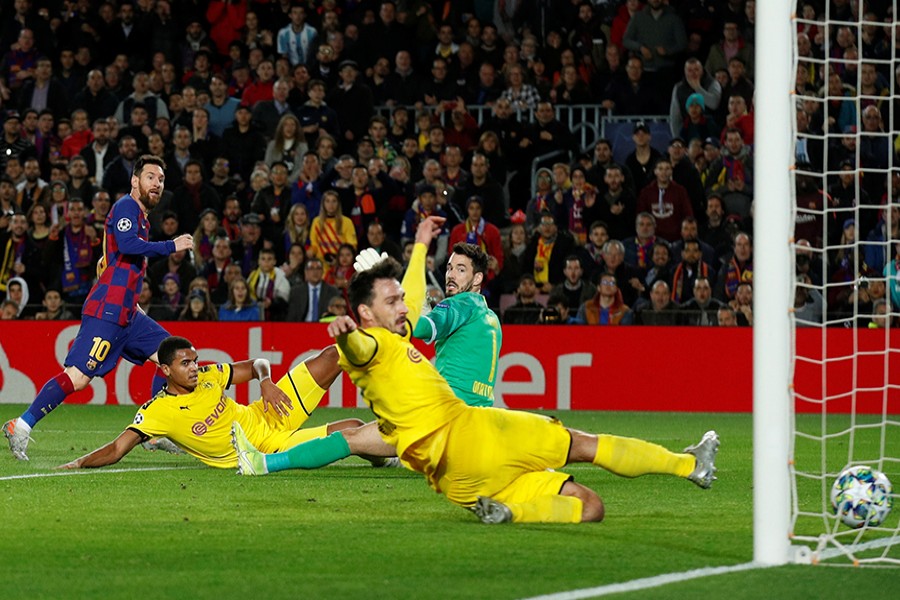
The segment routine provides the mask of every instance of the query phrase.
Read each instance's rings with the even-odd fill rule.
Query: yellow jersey
[[[232,468],[237,466],[237,456],[231,442],[231,428],[234,421],[239,422],[251,440],[258,444],[260,439],[265,437],[268,426],[257,418],[256,412],[226,396],[224,392],[231,384],[233,372],[230,364],[215,364],[200,367],[197,386],[192,392],[182,395],[172,395],[164,389],[140,408],[128,428],[144,439],[156,436],[165,436],[189,453],[208,465],[219,468]]]

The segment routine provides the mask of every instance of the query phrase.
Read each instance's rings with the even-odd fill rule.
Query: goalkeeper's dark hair
[[[473,244],[462,242],[458,242],[453,246],[452,253],[464,256],[470,259],[473,269],[473,273],[479,273],[486,274],[488,266],[488,254],[478,246]]]
[[[178,350],[190,349],[194,346],[191,341],[183,337],[177,336],[171,336],[164,339],[160,344],[157,351],[157,355],[160,365],[171,365],[174,360]]]
[[[160,167],[164,172],[166,168],[166,163],[161,157],[149,154],[143,154],[134,163],[132,174],[134,176],[140,177],[143,169],[146,165],[155,165]]]
[[[371,305],[373,299],[375,282],[380,279],[400,279],[403,269],[399,262],[389,257],[375,264],[371,269],[355,273],[350,282],[348,292],[348,297],[351,309],[358,319],[358,308],[359,304]]]

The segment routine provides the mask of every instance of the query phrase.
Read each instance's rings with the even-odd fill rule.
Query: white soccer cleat
[[[479,496],[475,504],[471,509],[482,522],[486,524],[495,524],[511,522],[513,517],[512,512],[509,507],[504,504],[487,497]]]
[[[237,475],[254,476],[266,475],[268,471],[265,460],[265,455],[255,448],[248,439],[239,423],[235,421],[232,426],[232,443],[237,453],[238,461]]]
[[[397,468],[402,467],[399,457],[388,457],[383,459],[383,461],[379,463],[373,462],[372,465],[373,468]]]
[[[385,252],[378,253],[374,248],[365,248],[356,257],[354,264],[354,268],[356,272],[362,272],[370,269],[383,260],[388,258],[388,254]]]
[[[157,450],[172,454],[186,454],[183,450],[172,441],[165,437],[160,437],[158,438],[154,438],[142,443],[141,446],[146,450],[151,451],[155,451]]]
[[[31,439],[29,435],[16,426],[17,419],[11,419],[2,425],[3,433],[9,442],[10,450],[16,459],[25,461],[29,460],[26,451],[28,444]]]
[[[700,487],[706,489],[710,488],[713,482],[717,480],[715,473],[718,471],[714,464],[720,443],[719,436],[714,430],[707,431],[698,443],[683,449],[685,453],[695,456],[696,462],[695,468],[687,478]]]

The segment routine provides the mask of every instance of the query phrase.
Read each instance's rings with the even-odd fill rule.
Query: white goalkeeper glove
[[[354,264],[354,268],[356,272],[361,272],[369,270],[383,260],[388,258],[388,254],[385,252],[379,253],[373,248],[366,248],[357,255]]]

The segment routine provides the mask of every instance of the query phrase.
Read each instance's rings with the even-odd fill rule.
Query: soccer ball
[[[883,473],[867,466],[854,466],[846,469],[838,476],[832,487],[830,496],[832,512],[838,516],[844,524],[851,528],[859,528],[865,525],[877,526],[884,522],[891,510],[893,501],[891,482]]]

